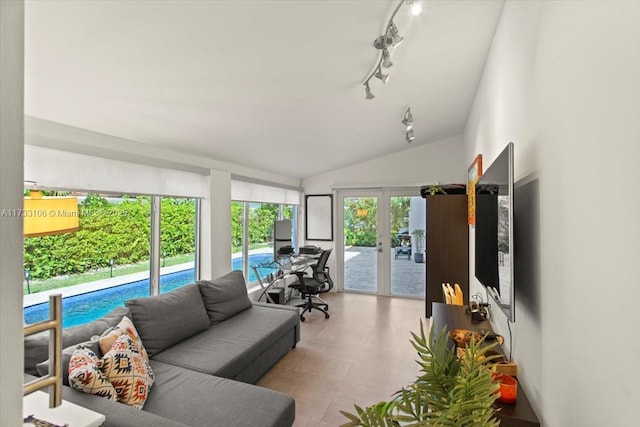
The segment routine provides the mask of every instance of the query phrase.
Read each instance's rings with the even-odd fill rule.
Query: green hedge
[[[377,216],[377,198],[371,197],[356,197],[345,199],[344,212],[344,222],[345,242],[347,246],[376,247],[378,237],[376,220]],[[395,247],[400,243],[397,234],[401,228],[408,228],[408,219],[410,207],[410,197],[406,196],[393,196],[391,200],[391,245]]]
[[[279,205],[267,203],[248,203],[249,211],[248,228],[250,244],[263,243],[270,244],[273,240],[273,233],[274,223],[279,214]],[[245,202],[233,201],[231,207],[231,214],[232,218],[231,222],[232,246],[236,250],[240,250],[243,240],[243,215]],[[283,217],[286,219],[292,219],[292,207],[288,205],[284,206]]]
[[[79,220],[80,228],[77,232],[51,236],[24,238],[24,268],[30,270],[32,279],[44,279],[60,275],[79,273],[98,268],[108,267],[111,257],[118,265],[135,263],[149,259],[150,237],[150,198],[141,196],[132,198],[126,197],[119,203],[111,203],[98,195],[90,194],[79,207]],[[195,203],[193,199],[179,199],[163,198],[161,206],[161,250],[168,256],[190,253],[194,252],[195,240]]]

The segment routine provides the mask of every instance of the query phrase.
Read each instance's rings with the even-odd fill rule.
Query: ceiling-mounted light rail
[[[389,78],[389,74],[382,74],[382,68],[390,68],[393,64],[390,49],[394,48],[401,44],[404,39],[399,33],[398,29],[393,20],[403,4],[409,5],[411,15],[416,16],[420,14],[422,10],[422,5],[420,0],[400,0],[388,21],[383,34],[375,39],[373,44],[375,48],[380,51],[378,58],[371,71],[368,73],[363,82],[365,89],[366,99],[372,99],[375,97],[370,88],[370,81],[372,77],[379,78],[385,85]]]

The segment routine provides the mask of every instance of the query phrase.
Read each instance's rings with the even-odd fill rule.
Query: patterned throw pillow
[[[99,342],[102,353],[105,354],[110,350],[119,336],[126,334],[130,336],[135,341],[139,348],[139,352],[145,359],[148,363],[149,357],[143,345],[140,337],[132,321],[125,315],[117,326],[112,329],[108,329],[100,338]]]
[[[102,360],[101,370],[103,374],[113,386],[117,395],[117,400],[138,409],[142,409],[147,399],[149,391],[154,381],[155,377],[150,365],[141,353],[141,348],[129,334],[122,334],[116,339],[111,348],[104,356]]]
[[[117,394],[115,388],[103,374],[100,368],[101,361],[92,350],[81,345],[76,348],[70,359],[69,366],[69,385],[73,388],[83,392],[100,396],[105,397],[111,400],[117,400]]]

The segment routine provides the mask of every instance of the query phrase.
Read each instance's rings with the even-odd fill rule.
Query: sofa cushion
[[[297,309],[269,304],[274,307],[256,305],[220,323],[213,325],[208,329],[156,355],[153,359],[204,373],[233,379],[245,368],[260,358],[274,343],[287,334],[291,334],[291,342],[289,349],[295,345],[300,320]]]
[[[131,318],[146,350],[149,357],[153,357],[157,353],[209,327],[209,319],[198,286],[193,283],[163,294],[125,301],[125,305],[131,310]]]
[[[160,362],[152,358],[150,363],[156,375],[156,380],[145,405],[145,410],[191,426],[249,426],[292,427],[295,415],[295,404],[293,398],[285,394],[264,388],[197,372]]]
[[[202,280],[197,282],[209,317],[212,324],[218,323],[250,307],[252,303],[248,296],[245,280],[242,271],[236,270],[221,277],[211,280]]]
[[[128,334],[122,334],[116,339],[111,348],[104,356],[101,361],[100,370],[113,386],[117,395],[118,401],[138,409],[142,409],[147,399],[149,391],[154,382],[154,374],[138,343]]]
[[[100,360],[94,352],[84,346],[79,346],[74,352],[70,360],[69,367],[69,382],[72,387],[85,393],[97,395],[112,400],[117,400],[117,394],[115,388],[108,379],[102,372],[100,368]]]
[[[62,374],[63,384],[69,386],[69,362],[76,349],[81,346],[89,349],[95,353],[98,358],[102,357],[102,354],[96,334],[95,339],[70,346],[63,349],[62,354]],[[49,375],[49,361],[48,359],[36,365],[39,376]]]
[[[90,340],[92,336],[96,335],[100,336],[105,330],[118,324],[124,316],[130,316],[130,312],[128,308],[124,307],[118,307],[99,319],[85,324],[64,329],[62,334],[63,348],[69,347],[75,344]],[[48,346],[49,342],[49,331],[39,333],[24,338],[24,371],[32,375],[38,375],[37,364],[49,358]]]

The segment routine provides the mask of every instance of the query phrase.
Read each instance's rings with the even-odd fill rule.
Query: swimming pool
[[[63,314],[63,327],[75,326],[95,320],[103,316],[115,308],[123,305],[124,301],[135,298],[149,296],[149,279],[137,281],[82,294],[63,298],[62,304]],[[195,281],[195,268],[163,275],[160,279],[160,292],[164,293]],[[29,325],[49,318],[49,304],[47,302],[24,308],[24,321]],[[251,265],[272,261],[274,256],[270,253],[251,254],[249,258]],[[238,270],[242,268],[242,258],[233,258],[232,263],[232,270]],[[254,271],[250,269],[248,280],[250,283],[257,280]]]

